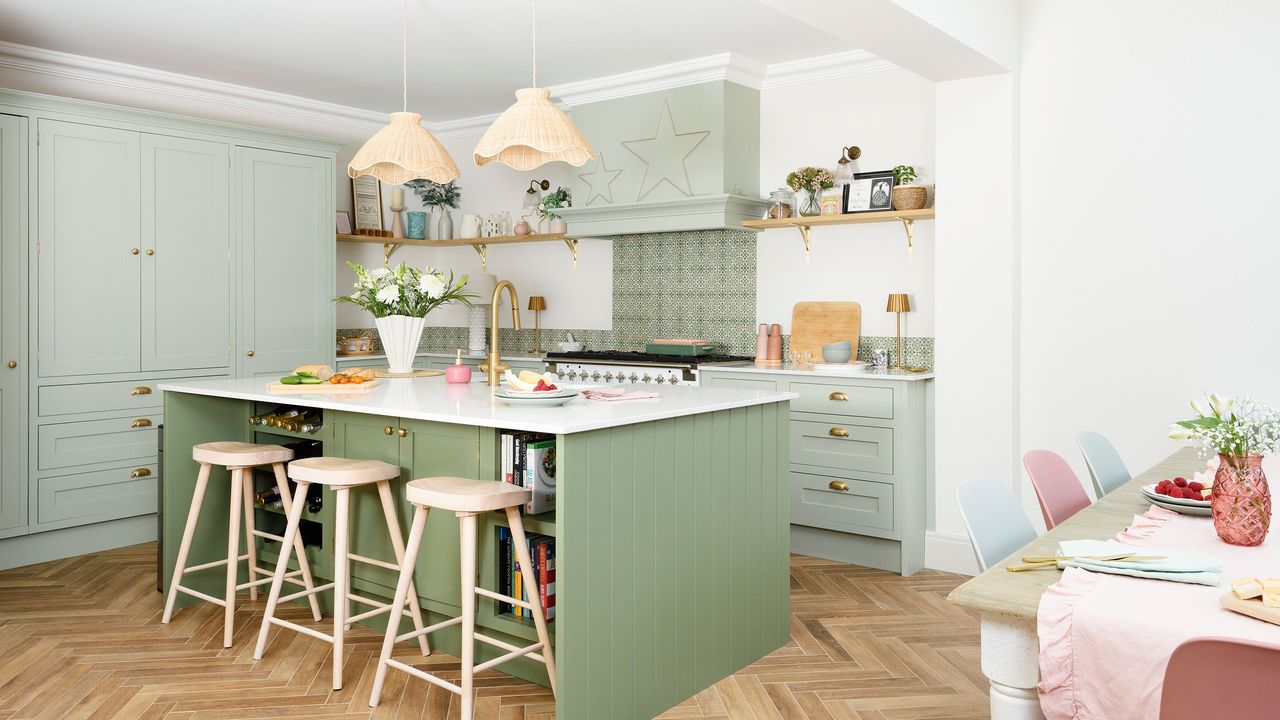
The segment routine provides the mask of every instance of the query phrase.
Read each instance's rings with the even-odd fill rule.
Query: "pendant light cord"
[[[532,20],[531,24],[532,46],[532,87],[537,87],[537,65],[536,42],[536,0],[531,0],[531,16]]]
[[[402,0],[402,111],[407,112],[407,0]]]

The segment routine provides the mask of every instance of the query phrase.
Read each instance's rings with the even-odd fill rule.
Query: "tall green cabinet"
[[[0,446],[0,538],[22,533],[26,523],[26,517],[25,400],[27,389],[24,327],[25,323],[24,278],[23,261],[26,230],[24,181],[26,172],[26,118],[0,114],[0,364]]]
[[[0,381],[0,454],[4,471],[0,487],[0,569],[155,538],[159,492],[158,433],[165,416],[158,384],[169,379],[276,373],[305,362],[332,361],[335,318],[329,299],[334,283],[335,142],[175,116],[0,90],[0,234],[3,238],[0,362],[15,362]]]

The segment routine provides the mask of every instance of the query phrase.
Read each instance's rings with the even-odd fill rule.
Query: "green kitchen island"
[[[368,393],[269,394],[265,378],[163,383],[165,410],[163,480],[163,585],[168,588],[199,466],[190,458],[193,444],[230,440],[279,444],[318,440],[324,455],[387,461],[403,468],[402,480],[441,475],[497,479],[501,465],[501,434],[503,430],[548,433],[557,439],[557,510],[523,518],[526,531],[556,537],[556,615],[551,625],[558,679],[557,717],[566,720],[653,717],[789,642],[789,542],[788,429],[791,393],[687,386],[661,387],[659,399],[618,402],[575,400],[560,408],[516,408],[499,401],[486,384],[449,385],[442,378],[386,379]],[[458,522],[452,513],[432,512],[416,567],[415,586],[430,623],[459,615],[460,601]],[[188,562],[193,565],[226,557],[228,474],[215,467]],[[357,490],[351,500],[351,553],[393,559],[376,492]],[[333,578],[333,502],[326,487],[318,505],[303,512],[302,533],[313,572],[326,581]],[[477,598],[477,625],[501,640],[531,642],[532,621],[501,612],[493,600]],[[480,522],[478,585],[496,590],[499,571],[498,534],[506,519],[496,512]],[[309,434],[249,422],[282,406],[306,408],[319,415],[320,429]],[[353,562],[352,586],[359,593],[389,599],[395,590],[394,572]],[[222,569],[186,575],[183,584],[220,598],[226,580]],[[497,669],[546,686],[548,680],[541,665],[523,658]],[[276,509],[257,507],[257,528],[282,534],[285,517]],[[432,636],[433,647],[458,656],[459,640],[456,625]],[[275,565],[277,544],[259,539],[260,564]],[[499,650],[478,642],[476,662],[496,657]],[[269,489],[275,482],[268,472],[255,477],[255,490]],[[402,532],[409,526],[412,506],[400,501]],[[241,628],[236,642],[250,642],[257,628]],[[200,601],[180,594],[179,607]],[[268,645],[267,660],[283,650]],[[383,618],[368,622],[381,630]]]

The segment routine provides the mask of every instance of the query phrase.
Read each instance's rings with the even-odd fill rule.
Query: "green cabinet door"
[[[407,470],[407,480],[437,476],[451,476],[480,479],[493,479],[492,463],[481,464],[482,445],[487,439],[490,456],[492,453],[494,431],[490,429],[403,419],[402,428],[407,432],[400,442],[400,465]],[[417,563],[415,582],[419,596],[427,599],[429,606],[439,610],[441,605],[452,608],[459,607],[461,593],[459,524],[455,513],[434,508],[430,513]],[[414,510],[407,503],[402,509],[406,528]],[[482,466],[488,468],[489,475],[482,475]]]
[[[335,288],[334,178],[333,163],[331,159],[239,146],[236,150],[236,171],[239,235],[239,324],[238,374],[244,376],[282,375],[302,364],[331,361],[334,355],[335,313],[331,299]]]
[[[399,465],[399,421],[393,418],[353,413],[335,413],[335,456],[379,461]],[[349,496],[349,551],[357,555],[395,563],[395,557],[378,492],[374,485],[351,489]],[[372,583],[375,594],[385,597],[393,594],[397,579],[396,573],[384,568],[352,561],[350,569],[356,594],[368,589],[363,583]],[[391,487],[397,513],[401,510],[401,482],[393,480]],[[331,536],[333,527],[330,523],[326,528],[325,547],[334,548]],[[332,492],[327,492],[324,502],[326,508],[337,508]],[[400,529],[402,539],[407,531],[403,524]],[[356,607],[356,613],[369,609]]]
[[[0,114],[0,364],[0,445],[0,537],[17,533],[27,524],[25,495],[27,477],[24,453],[26,432],[23,397],[26,385],[26,359],[23,328],[26,305],[23,291],[22,245],[26,234],[22,213],[25,203],[26,169],[26,119]]]
[[[229,148],[227,144],[157,135],[145,134],[141,137],[142,319],[142,370],[225,369],[231,365],[232,274],[231,264]]]
[[[38,351],[40,376],[45,377],[138,371],[140,367],[140,289],[139,132],[42,119],[39,123],[38,167],[39,183],[38,305],[39,309]]]

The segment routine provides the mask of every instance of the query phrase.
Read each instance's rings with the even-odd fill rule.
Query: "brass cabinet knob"
[[[140,253],[140,249],[135,247],[136,248],[131,248],[130,252],[134,255],[138,255]]]
[[[153,256],[155,253],[154,249],[150,248],[149,247],[146,251],[146,255],[151,256]]]
[[[848,397],[846,393],[838,391],[832,392],[829,396],[829,401],[848,401]]]
[[[152,389],[147,386],[139,386],[133,388],[130,393],[131,396],[149,395],[152,394]]]
[[[389,425],[383,428],[384,434],[389,436],[392,435],[395,429]]]
[[[141,428],[148,427],[152,426],[152,420],[145,418],[139,418],[132,421],[131,426],[133,428]]]
[[[250,350],[246,352],[247,357],[254,357],[256,353],[252,350]]]
[[[137,468],[130,473],[130,478],[137,478],[150,476],[153,473],[147,468]]]
[[[400,438],[405,438],[408,434],[408,430],[404,428],[400,428],[397,433]]]
[[[849,487],[847,482],[840,480],[832,480],[828,486],[829,489],[837,491],[848,491]]]
[[[11,369],[15,369],[18,365],[19,364],[15,361],[9,361],[7,366]]]
[[[847,429],[838,427],[834,427],[829,429],[829,435],[833,437],[838,437],[845,438],[849,436],[849,433]]]

